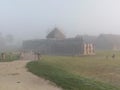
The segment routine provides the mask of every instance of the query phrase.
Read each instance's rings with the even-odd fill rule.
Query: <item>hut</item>
[[[86,49],[84,49],[84,42],[82,38],[83,37],[75,38],[77,37],[73,38],[65,38],[65,36],[58,28],[54,28],[47,36],[46,39],[32,40],[28,40],[23,42],[23,49],[28,50],[32,50],[41,52],[42,54],[53,55],[84,55],[84,53]],[[91,51],[87,54],[91,54],[89,53],[93,51]],[[94,49],[89,49],[92,50]]]
[[[102,34],[100,35],[99,35],[97,39],[95,41],[96,49],[99,50],[120,50],[120,35],[110,34]]]
[[[65,36],[58,28],[54,28],[47,36],[46,38],[48,39],[52,39],[61,40],[65,39]]]

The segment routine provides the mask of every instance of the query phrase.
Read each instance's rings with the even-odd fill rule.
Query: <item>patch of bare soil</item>
[[[61,90],[61,89],[52,84],[50,84],[52,83],[48,81],[36,76],[29,72],[27,70],[25,67],[28,61],[29,62],[28,60],[18,60],[20,61],[8,62],[4,62],[0,63],[0,90]]]

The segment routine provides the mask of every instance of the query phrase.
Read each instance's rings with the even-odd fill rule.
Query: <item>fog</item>
[[[0,32],[4,35],[11,34],[16,38],[14,39],[19,39],[23,40],[24,39],[41,38],[45,38],[46,34],[52,29],[56,27],[60,28],[68,37],[74,36],[77,34],[82,34],[97,35],[101,33],[107,33],[120,34],[120,30],[119,32],[120,27],[119,22],[120,24],[120,1],[118,0],[1,0],[0,3]]]

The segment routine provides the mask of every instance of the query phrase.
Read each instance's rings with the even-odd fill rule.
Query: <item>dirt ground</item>
[[[18,60],[20,61],[8,62],[1,62],[0,65],[0,90],[61,90],[61,89],[55,86],[55,85],[48,81],[36,76],[29,72],[27,70],[25,67],[28,61],[29,63],[29,60],[28,60]]]

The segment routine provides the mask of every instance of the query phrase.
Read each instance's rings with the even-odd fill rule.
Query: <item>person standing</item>
[[[39,51],[37,54],[37,60],[41,60],[41,55]]]
[[[41,60],[41,56],[40,52],[34,52],[35,60]]]
[[[5,60],[5,53],[1,53],[1,60]]]

